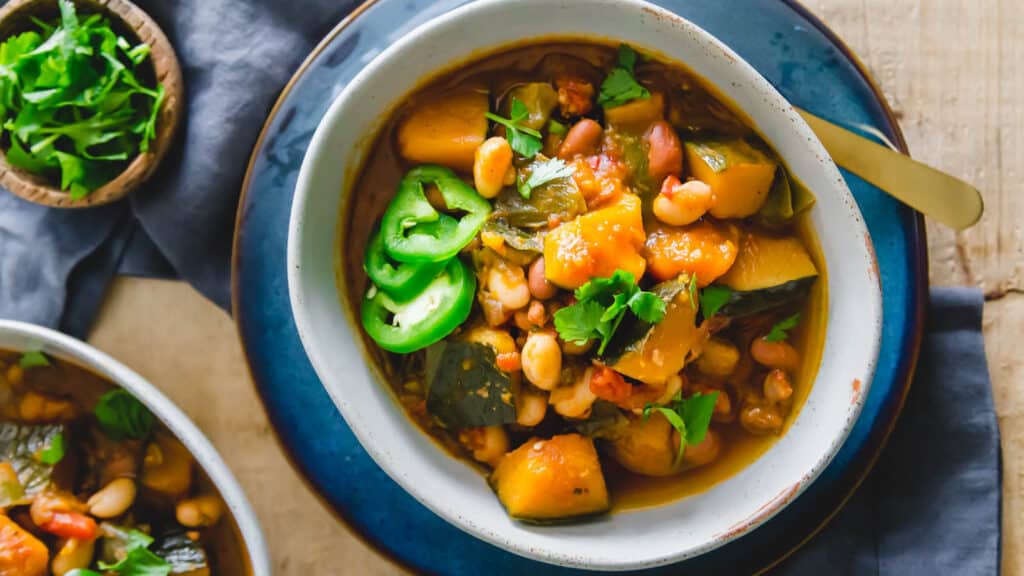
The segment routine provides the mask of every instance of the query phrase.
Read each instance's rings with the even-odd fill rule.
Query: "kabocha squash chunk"
[[[764,153],[742,139],[726,142],[687,142],[685,146],[687,164],[690,168],[691,176],[706,183],[711,187],[714,198],[709,214],[719,219],[748,217],[758,212],[767,200],[778,165]]]
[[[650,98],[639,98],[621,106],[605,109],[605,120],[610,127],[627,132],[642,133],[653,123],[664,118],[665,105],[663,96],[659,93],[651,93]]]
[[[681,273],[696,274],[700,288],[709,285],[728,271],[736,260],[739,249],[739,230],[733,225],[703,221],[686,227],[676,227],[658,224],[653,227],[645,243],[644,253],[650,273],[659,281],[666,281],[676,277]]]
[[[645,238],[644,234],[640,198],[631,194],[623,194],[618,200],[595,211],[582,215],[548,233],[544,242],[545,276],[550,282],[567,289],[575,289],[596,277],[609,277],[618,269],[630,272],[638,279],[644,275],[646,263],[639,253]]]
[[[677,460],[679,436],[665,417],[660,412],[652,412],[649,418],[631,416],[629,423],[607,444],[608,452],[622,467],[637,474],[657,477],[673,475],[680,471]]]
[[[674,280],[656,286],[651,290],[667,303],[665,318],[658,324],[639,323],[616,334],[606,351],[605,361],[609,367],[624,375],[650,385],[663,385],[672,376],[679,373],[685,365],[691,351],[698,347],[707,333],[696,325],[696,314],[699,307],[698,296],[694,296],[691,304],[691,295],[688,290],[689,276],[684,274]]]
[[[415,105],[398,127],[398,144],[401,156],[411,163],[430,163],[439,164],[467,174],[472,171],[475,151],[486,138],[488,123],[485,115],[489,110],[489,100],[486,91],[464,90],[459,92],[447,93]]]
[[[45,545],[39,540],[5,515],[0,515],[0,574],[15,576],[43,576],[48,573],[49,552]]]
[[[736,317],[752,314],[804,298],[819,274],[808,251],[798,239],[791,237],[778,238],[749,232],[742,239],[739,253],[732,268],[718,280],[718,284],[731,288],[730,300],[719,310],[722,315]]]
[[[593,441],[578,434],[567,434],[554,437],[548,440],[532,439],[506,455],[492,475],[492,483],[501,502],[512,517],[525,520],[548,521],[565,519],[604,512],[609,508],[608,492]]]

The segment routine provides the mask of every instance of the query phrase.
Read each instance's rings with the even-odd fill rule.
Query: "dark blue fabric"
[[[872,473],[850,501],[823,531],[775,572],[790,575],[834,574],[911,576],[998,574],[1000,569],[1001,459],[998,428],[981,329],[983,299],[980,290],[937,288],[932,290],[927,324],[917,374],[898,424]]]

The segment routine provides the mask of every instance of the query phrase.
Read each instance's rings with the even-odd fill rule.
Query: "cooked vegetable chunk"
[[[156,538],[151,546],[151,550],[170,565],[170,574],[177,576],[209,576],[210,570],[206,554],[202,546],[190,538],[182,531],[173,531]]]
[[[753,233],[744,235],[735,264],[717,283],[732,290],[728,301],[721,309],[721,314],[735,317],[756,313],[804,298],[817,277],[818,273],[808,251],[798,239],[790,237],[779,238]]]
[[[490,107],[487,92],[471,89],[441,94],[414,106],[398,127],[398,144],[401,156],[411,163],[436,163],[467,174],[472,171],[476,148],[485,141],[488,125],[485,115]]]
[[[430,414],[444,426],[453,429],[498,425],[515,421],[515,408],[513,402],[510,377],[496,367],[496,350],[490,346],[473,342],[442,342],[429,348],[427,354],[427,366],[428,390],[426,407]]]
[[[635,99],[626,104],[605,110],[605,119],[609,126],[618,130],[634,133],[643,133],[653,122],[664,119],[664,97],[659,93],[653,93],[647,98]]]
[[[618,432],[608,445],[608,452],[618,463],[631,472],[647,476],[670,476],[680,471],[677,460],[679,436],[662,413],[654,412],[646,419],[639,417],[631,417],[628,426]]]
[[[22,491],[22,495],[31,497],[45,489],[50,483],[57,461],[40,457],[47,449],[58,443],[63,444],[67,427],[60,425],[21,425],[13,423],[0,423],[0,462],[9,462],[17,474]]]
[[[744,140],[725,141],[686,142],[686,160],[693,177],[706,183],[711,187],[714,198],[709,213],[716,218],[743,218],[757,213],[765,203],[772,186],[778,165],[764,153]]]
[[[39,540],[5,515],[0,515],[0,576],[42,576],[46,574],[49,560],[49,553],[45,545]]]
[[[546,236],[544,245],[545,275],[550,282],[567,289],[577,288],[595,277],[608,277],[620,269],[631,273],[637,278],[642,277],[647,264],[639,253],[644,241],[644,234],[640,198],[630,194],[624,194],[617,200],[601,208],[578,217],[572,221],[561,225]]]
[[[651,274],[659,280],[665,281],[676,277],[681,273],[696,274],[698,286],[703,287],[709,285],[729,270],[735,262],[739,249],[739,231],[734,225],[715,223],[706,220],[686,227],[675,227],[657,224],[652,228],[645,243],[644,254]]]
[[[558,520],[604,512],[609,508],[608,493],[593,441],[578,434],[565,434],[547,440],[533,439],[507,454],[492,475],[492,482],[501,501],[511,516],[519,519],[542,521]]]
[[[696,326],[697,298],[689,291],[690,277],[684,274],[672,281],[661,284],[653,288],[653,292],[659,295],[667,304],[667,310],[663,320],[656,324],[638,323],[615,338],[606,355],[609,366],[619,373],[648,384],[661,385],[683,368],[691,351],[697,347],[703,338],[704,332]]]
[[[147,447],[140,480],[142,485],[155,492],[170,497],[177,497],[185,493],[191,487],[193,463],[192,456],[181,442],[166,434],[155,434]]]

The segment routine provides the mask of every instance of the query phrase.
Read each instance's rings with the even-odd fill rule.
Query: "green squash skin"
[[[623,323],[613,336],[600,359],[608,366],[613,368],[623,356],[631,352],[638,352],[642,350],[648,336],[656,325],[641,320],[632,316],[628,316],[628,320]],[[653,287],[650,291],[656,294],[665,302],[666,306],[674,302],[677,297],[689,289],[689,275],[684,273],[674,279],[664,282]]]
[[[792,280],[779,285],[748,291],[733,291],[728,302],[718,311],[719,315],[735,318],[746,316],[773,309],[806,298],[811,288],[817,279],[817,275]]]

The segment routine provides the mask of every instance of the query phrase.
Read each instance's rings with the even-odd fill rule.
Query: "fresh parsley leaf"
[[[520,155],[526,158],[533,158],[543,147],[540,132],[521,124],[529,117],[529,109],[517,98],[513,98],[511,103],[509,119],[490,112],[485,113],[485,117],[505,127],[506,131],[506,136],[512,149]]]
[[[691,445],[700,444],[705,438],[708,430],[719,393],[715,391],[708,394],[699,393],[686,399],[676,403],[676,409],[687,424],[686,444]]]
[[[534,163],[532,167],[532,171],[527,179],[519,184],[518,189],[521,196],[529,200],[533,189],[542,185],[558,180],[571,177],[575,171],[574,167],[567,164],[563,161],[559,159],[552,159],[544,162]]]
[[[553,119],[549,119],[547,129],[550,134],[559,135],[565,135],[568,130],[567,126]]]
[[[728,303],[731,298],[733,291],[729,287],[712,285],[705,288],[701,291],[700,303],[702,315],[705,319],[711,318],[724,306]]]
[[[114,440],[120,440],[126,437],[140,440],[148,437],[152,429],[154,418],[151,412],[138,400],[128,392],[122,389],[116,389],[108,392],[100,398],[94,410],[94,414],[104,432]]]
[[[785,341],[788,336],[788,331],[795,327],[798,323],[800,318],[800,313],[797,313],[773,325],[771,329],[764,339],[767,342],[773,343]]]
[[[655,294],[643,291],[636,285],[634,274],[618,269],[611,277],[593,279],[574,291],[577,302],[556,312],[554,318],[556,329],[563,340],[581,344],[591,339],[600,339],[598,354],[603,354],[609,342],[628,312],[649,323],[659,323],[664,317],[667,305]]]
[[[97,565],[101,570],[114,572],[120,576],[166,576],[170,574],[172,568],[171,564],[151,551],[145,548],[134,548],[120,561],[114,564],[110,564],[100,561]]]
[[[74,198],[81,198],[108,182],[124,169],[135,155],[148,150],[156,134],[155,126],[164,95],[164,86],[144,86],[137,75],[151,50],[145,43],[134,46],[114,30],[109,20],[98,13],[79,20],[72,0],[59,0],[60,19],[48,23],[33,19],[39,29],[10,37],[0,45],[0,134],[8,144],[7,160],[13,165],[54,180]]]
[[[663,320],[666,313],[667,307],[664,301],[654,293],[643,291],[638,291],[633,294],[628,303],[630,310],[640,319],[651,324],[655,324],[659,323]]]
[[[665,406],[647,404],[644,408],[642,414],[645,420],[655,411],[661,413],[678,432],[680,436],[680,444],[677,460],[683,456],[686,445],[698,445],[705,440],[719,392],[715,391],[708,394],[698,393],[684,400],[680,392]]]
[[[47,367],[52,365],[49,360],[41,351],[28,351],[23,353],[19,361],[19,366],[23,369],[29,369],[39,367]]]
[[[637,57],[636,53],[629,46],[622,44],[619,49],[618,56],[618,64],[609,74],[601,85],[598,103],[606,109],[621,106],[633,100],[649,98],[651,93],[636,81],[633,74]]]
[[[594,301],[578,302],[571,306],[560,309],[554,314],[554,322],[556,330],[562,339],[579,345],[583,345],[595,336],[601,323],[601,319],[605,309],[598,303]]]
[[[64,437],[62,433],[58,433],[51,438],[49,445],[38,453],[38,459],[41,463],[52,466],[56,464],[62,460],[65,454],[64,441]]]

